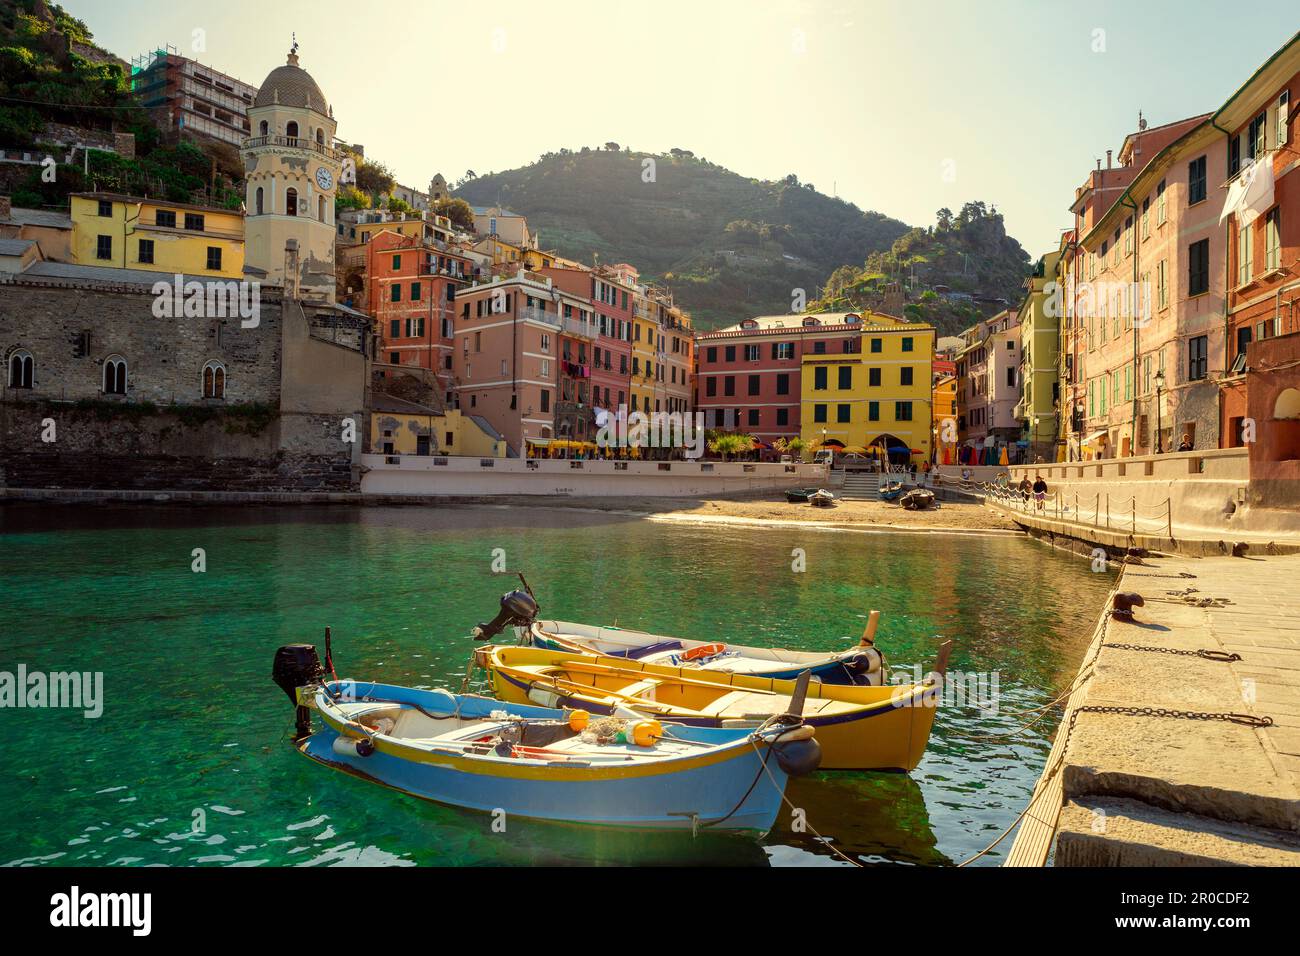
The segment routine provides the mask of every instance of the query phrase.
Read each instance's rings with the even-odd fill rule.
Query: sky
[[[301,61],[333,105],[339,136],[389,166],[403,184],[423,190],[436,171],[452,182],[471,169],[480,174],[522,166],[545,152],[615,143],[655,153],[678,146],[749,177],[777,180],[791,173],[824,192],[915,225],[930,225],[937,209],[982,199],[1004,213],[1008,230],[1035,256],[1056,247],[1076,187],[1108,148],[1117,151],[1142,112],[1152,127],[1215,109],[1300,28],[1296,0],[1257,0],[1249,4],[1185,0],[1058,2],[1054,0],[685,0],[458,0],[315,1],[61,0],[65,9],[87,22],[99,43],[126,60],[169,43],[181,53],[255,85],[283,62],[296,31]]]

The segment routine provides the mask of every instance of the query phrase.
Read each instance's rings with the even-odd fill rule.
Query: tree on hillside
[[[448,198],[436,202],[433,207],[435,214],[445,216],[450,219],[453,224],[467,231],[472,231],[474,226],[474,218],[472,208],[465,200],[456,198]]]

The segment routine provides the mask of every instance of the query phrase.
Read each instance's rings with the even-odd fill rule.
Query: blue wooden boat
[[[291,645],[278,651],[274,680],[294,698],[298,713],[298,750],[323,764],[405,793],[454,806],[513,817],[591,825],[659,829],[713,829],[766,834],[776,819],[788,774],[813,770],[821,758],[811,731],[798,717],[786,717],[756,729],[702,728],[660,722],[631,711],[613,721],[572,711],[505,703],[481,697],[377,683],[327,680],[311,645]],[[315,712],[322,726],[313,733],[306,713]]]
[[[891,501],[895,500],[903,494],[904,487],[902,482],[894,481],[896,482],[885,482],[880,485],[879,491],[879,495],[882,500]]]

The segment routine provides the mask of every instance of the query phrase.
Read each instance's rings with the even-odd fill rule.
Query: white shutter
[[[1279,147],[1285,145],[1288,141],[1289,95],[1289,90],[1284,90],[1279,98],[1276,113],[1276,142]]]

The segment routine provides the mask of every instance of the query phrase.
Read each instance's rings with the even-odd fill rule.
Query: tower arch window
[[[318,196],[318,217],[320,222],[325,223],[326,221],[326,205],[324,196]]]
[[[299,124],[295,121],[289,121],[286,126],[286,136],[290,138],[298,138],[299,134]]]
[[[9,372],[8,383],[10,388],[22,388],[29,389],[33,388],[34,376],[34,359],[30,352],[24,349],[19,349],[12,354],[8,362]]]
[[[324,140],[323,129],[318,127],[315,131],[315,140],[318,145],[324,145]]]
[[[269,132],[269,128],[268,121],[262,120],[259,124],[259,136],[267,136]]]
[[[202,372],[202,397],[206,399],[224,399],[224,394],[226,379],[226,372],[223,364],[216,360],[210,360],[204,366]]]
[[[102,389],[105,394],[125,395],[127,391],[127,364],[125,359],[117,355],[111,355],[104,361],[103,370],[103,384]]]
[[[295,216],[298,214],[298,204],[297,191],[293,188],[289,188],[286,193],[286,212],[288,215]]]
[[[258,216],[264,213],[264,188],[260,186],[256,188],[255,197],[255,212]]]

